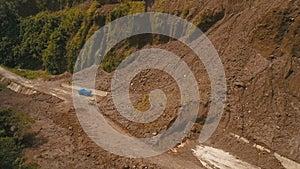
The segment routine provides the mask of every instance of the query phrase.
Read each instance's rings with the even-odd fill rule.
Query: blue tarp
[[[90,90],[88,90],[81,88],[78,90],[78,93],[79,95],[92,96],[92,91]]]

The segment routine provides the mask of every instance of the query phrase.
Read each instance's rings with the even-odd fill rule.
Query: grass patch
[[[3,67],[7,70],[8,70],[18,75],[27,79],[36,79],[41,78],[45,79],[50,77],[51,75],[51,74],[45,71],[38,70],[38,71],[31,70],[25,69],[14,68],[10,68],[3,66],[1,67]]]
[[[42,71],[34,71],[30,70],[16,69],[12,69],[12,72],[18,75],[28,79],[31,79],[44,78],[42,79],[47,78],[51,76],[49,73]]]
[[[8,87],[4,84],[0,83],[0,92],[2,90],[6,90],[7,88]]]

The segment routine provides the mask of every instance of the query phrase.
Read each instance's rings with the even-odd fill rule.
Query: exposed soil
[[[273,155],[257,150],[252,146],[236,140],[228,133],[235,133],[267,148],[299,163],[300,159],[300,101],[300,8],[300,1],[295,0],[259,1],[239,1],[223,0],[185,1],[184,7],[181,1],[157,1],[148,9],[152,11],[167,12],[181,16],[196,23],[198,13],[206,9],[214,11],[224,11],[224,17],[213,25],[206,33],[219,53],[225,69],[228,90],[226,107],[218,129],[211,139],[204,144],[229,152],[244,161],[262,168],[284,168]],[[176,159],[188,162],[192,165],[201,168],[201,164],[192,156],[191,149],[195,147],[200,132],[210,105],[210,82],[204,66],[200,60],[185,46],[176,40],[163,44],[147,45],[143,48],[153,47],[169,50],[183,59],[192,70],[199,86],[199,92],[201,96],[200,107],[197,120],[191,131],[184,140],[186,144],[184,148],[178,149],[176,154],[170,151],[161,156],[148,159],[130,159],[113,155],[97,146],[83,131],[78,121],[71,102],[62,102],[52,96],[42,94],[31,96],[20,95],[7,90],[0,91],[0,108],[7,107],[29,114],[36,119],[36,123],[32,126],[33,140],[33,145],[24,150],[29,162],[36,162],[44,168],[144,168],[166,168],[167,159]],[[144,111],[149,108],[148,93],[154,89],[162,89],[168,98],[165,112],[159,119],[149,124],[132,123],[118,113],[113,103],[111,95],[97,98],[98,106],[105,116],[132,135],[138,137],[150,137],[154,134],[163,133],[176,119],[180,98],[178,87],[173,79],[165,73],[155,70],[140,72],[131,82],[130,98],[135,108]],[[112,74],[99,71],[96,85],[98,89],[109,91]],[[48,80],[50,84],[56,85],[62,81],[70,81],[70,74]]]
[[[9,90],[2,90],[0,93],[0,109],[8,108],[9,107],[17,111],[30,114],[35,120],[31,130],[28,135],[28,139],[30,143],[30,146],[24,149],[25,154],[27,159],[27,163],[33,162],[41,166],[41,168],[94,168],[134,168],[159,168],[158,166],[141,159],[129,159],[117,156],[105,151],[92,142],[86,134],[82,130],[77,119],[74,111],[70,105],[66,105],[65,103],[54,97],[47,95],[40,94],[35,96],[28,96],[15,93]]]
[[[262,153],[248,145],[239,142],[225,134],[230,132],[238,134],[247,138],[256,143],[260,144],[293,160],[300,162],[300,156],[299,152],[300,146],[299,140],[300,136],[299,130],[300,126],[299,98],[299,70],[300,66],[299,49],[299,34],[300,18],[299,1],[276,1],[272,2],[252,1],[235,2],[231,1],[204,1],[200,2],[190,1],[185,6],[196,6],[201,4],[201,9],[225,10],[225,17],[217,23],[206,33],[218,51],[224,65],[228,86],[227,105],[218,131],[208,144],[236,154],[244,160],[263,168],[282,168],[281,164],[272,156]],[[170,42],[165,44],[151,46],[171,51],[180,56],[192,69],[198,80],[203,100],[198,118],[203,117],[209,108],[209,99],[210,85],[204,68],[200,61],[196,59],[191,52],[178,42]],[[111,107],[104,113],[114,119],[114,118],[135,135],[141,137],[147,137],[154,131],[163,132],[169,122],[176,114],[176,100],[178,96],[170,94],[168,101],[174,107],[168,107],[165,112],[167,115],[160,119],[157,124],[163,124],[158,129],[153,126],[139,126],[122,119],[114,109],[110,97],[104,107]],[[154,88],[159,88],[163,85],[155,78],[160,77],[166,87],[178,94],[171,85],[172,81],[159,72],[150,71],[139,74],[132,82],[135,90],[131,93],[138,93],[138,100],[132,100],[133,104],[140,105],[144,93]],[[177,15],[187,10],[188,14],[186,18],[190,20],[198,13],[199,9],[189,8],[182,8],[179,1],[166,1],[164,5],[160,6],[162,2],[155,2],[151,9],[155,11],[172,13]],[[195,126],[194,134],[188,135],[189,139],[197,138],[203,121],[198,121]],[[100,80],[102,86],[110,87],[109,80],[104,81]],[[110,76],[99,76],[104,79]],[[135,130],[145,128],[141,131]]]

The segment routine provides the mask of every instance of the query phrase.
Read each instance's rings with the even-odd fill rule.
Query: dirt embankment
[[[166,12],[183,17],[202,28],[208,28],[206,34],[215,46],[224,65],[228,87],[227,104],[219,129],[209,143],[214,146],[239,155],[243,159],[263,168],[278,168],[282,167],[274,157],[258,156],[251,155],[250,147],[241,148],[240,145],[227,140],[224,131],[238,134],[296,161],[300,162],[299,150],[300,146],[300,119],[299,90],[300,56],[299,50],[300,43],[299,39],[300,33],[300,2],[296,0],[286,1],[282,0],[272,1],[252,1],[248,0],[240,1],[229,0],[217,1],[198,1],[156,1],[148,10],[156,12]],[[167,99],[171,106],[167,108],[165,118],[156,122],[162,126],[138,126],[142,124],[130,124],[121,118],[114,109],[111,99],[107,99],[107,104],[102,107],[107,107],[106,115],[115,118],[136,135],[142,137],[148,137],[153,132],[163,132],[170,120],[176,116],[176,103],[177,93],[176,86],[172,87],[172,80],[160,72],[148,71],[140,74],[133,80],[132,93],[137,94],[138,98],[132,101],[134,105],[147,107],[147,103],[143,104],[143,97],[150,89],[163,87],[158,80],[152,77],[161,77],[164,82],[170,82],[170,84],[163,83],[167,88],[174,88]],[[192,53],[178,42],[170,42],[166,44],[158,44],[151,46],[169,50],[182,57],[185,62],[192,68],[197,77],[203,99],[199,113],[199,120],[194,131],[189,138],[195,138],[201,129],[202,118],[209,108],[209,80],[200,61],[195,59]],[[218,13],[224,13],[223,17],[219,17]],[[135,129],[143,127],[141,132]],[[146,45],[144,49],[150,47]]]
[[[288,157],[299,162],[300,158],[299,150],[300,144],[300,134],[298,130],[300,126],[299,99],[299,75],[300,71],[299,44],[300,12],[299,5],[300,1],[275,1],[271,3],[262,2],[257,1],[254,5],[247,8],[232,16],[225,17],[223,21],[209,32],[208,35],[219,51],[224,64],[229,88],[228,95],[228,106],[225,113],[223,127],[242,135],[248,138]]]
[[[299,49],[300,43],[299,39],[300,35],[300,2],[296,0],[286,1],[282,0],[274,1],[250,1],[246,0],[242,1],[225,0],[223,1],[206,1],[196,2],[190,1],[183,6],[189,6],[189,3],[194,4],[196,11],[190,8],[188,16],[193,17],[198,9],[199,11],[208,9],[214,11],[224,10],[225,16],[209,29],[206,34],[215,46],[219,53],[225,68],[226,75],[228,86],[228,101],[220,127],[244,136],[292,159],[300,162],[300,156],[299,152],[300,144],[300,133],[298,129],[300,128],[300,101],[300,85],[300,51]],[[171,2],[163,9],[175,13],[179,6],[180,2]],[[159,8],[159,1],[153,5],[153,12]],[[222,148],[223,141],[216,141]],[[234,146],[227,149],[234,149]]]

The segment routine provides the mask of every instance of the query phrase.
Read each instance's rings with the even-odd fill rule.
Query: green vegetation
[[[93,34],[97,30],[107,22],[129,14],[143,12],[144,8],[144,1],[125,1],[119,5],[106,16],[103,16],[95,11],[104,3],[100,0],[96,0],[88,4],[88,9],[82,9],[79,5],[87,0],[45,0],[16,0],[8,1],[0,0],[0,18],[2,22],[0,25],[1,30],[0,35],[0,63],[8,67],[26,69],[22,71],[17,71],[13,69],[15,73],[31,79],[44,75],[39,73],[26,70],[45,70],[51,74],[60,74],[66,71],[72,72],[77,58],[84,44]],[[84,57],[93,57],[89,50]],[[84,65],[89,63],[81,63]]]
[[[2,5],[5,4],[19,16],[21,17],[25,17],[29,16],[34,15],[42,11],[54,12],[57,11],[70,8],[75,6],[83,2],[88,1],[86,0],[12,0],[5,2],[5,0],[0,0],[0,4]]]
[[[25,1],[17,0],[9,2],[0,0],[0,19],[4,21],[0,26],[1,30],[0,37],[0,63],[9,67],[18,67],[24,69],[36,70],[43,69],[52,74],[59,74],[65,71],[72,71],[75,61],[84,43],[92,33],[91,29],[95,30],[100,27],[99,22],[95,21],[97,15],[95,12],[98,6],[98,2],[95,1],[91,6],[89,10],[85,11],[78,8],[69,8],[83,1],[82,0],[74,1],[66,1],[60,0],[48,2],[49,1],[30,0]],[[33,1],[36,6],[36,10],[40,12],[29,14],[23,14],[21,10],[20,4],[32,2]]]
[[[11,169],[18,168],[22,165],[23,161],[23,160],[21,152],[21,146],[11,137],[1,137],[0,140],[0,159],[1,163],[0,164],[0,168],[7,168]]]
[[[44,70],[52,74],[60,74],[66,71],[73,72],[75,63],[80,52],[83,54],[80,63],[76,66],[81,67],[93,64],[96,49],[107,40],[93,37],[89,48],[82,51],[83,46],[94,33],[94,32],[107,23],[124,16],[137,13],[144,12],[145,8],[145,1],[127,0],[123,1],[112,10],[104,14],[101,9],[102,5],[107,3],[118,2],[117,0],[104,1],[100,0],[89,1],[85,0],[25,0],[12,0],[10,1],[0,0],[0,18],[2,22],[0,25],[0,63],[8,67],[24,69],[23,71],[13,71],[24,77],[32,79],[45,75],[39,71],[27,71],[30,70]],[[136,50],[141,48],[149,43],[166,43],[172,39],[159,35],[152,35],[148,34],[134,37],[124,41],[119,44],[106,55],[102,62],[102,66],[105,71],[110,72],[114,70],[120,63],[124,59]],[[207,30],[224,16],[224,11],[217,12],[209,10],[204,10],[192,21],[204,32]],[[187,19],[191,16],[189,9],[193,3],[187,3],[175,10],[166,10],[171,1],[163,0],[156,3],[157,11],[164,12],[168,12]],[[140,28],[134,27],[133,31]],[[123,29],[120,26],[115,29]],[[176,4],[181,1],[176,0]],[[92,44],[99,44],[97,46]]]
[[[27,79],[36,79],[40,78],[45,79],[50,77],[51,75],[51,74],[45,71],[37,70],[36,71],[34,70],[23,69],[17,68],[10,68],[2,65],[2,67],[3,67],[8,70],[18,75]]]
[[[125,40],[116,46],[115,48],[108,52],[108,53],[103,59],[101,65],[104,70],[108,72],[111,72],[116,69],[121,62],[134,51],[134,46],[140,42],[142,38],[138,37],[139,38],[130,38],[127,40]],[[106,18],[106,22],[110,22],[118,18],[128,15],[143,12],[145,9],[144,2],[140,1],[127,1],[118,6],[113,10],[109,12],[108,16]],[[115,49],[119,50],[117,53]]]
[[[145,8],[145,6],[144,2],[134,1],[128,1],[120,5],[110,12],[107,18],[107,20],[108,22],[127,15],[132,14],[144,12]]]
[[[35,165],[25,166],[23,164],[25,160],[23,156],[22,151],[23,146],[22,141],[31,124],[34,122],[27,114],[13,112],[11,109],[5,109],[0,111],[0,168],[11,169],[23,169],[36,168],[36,166]]]
[[[217,22],[223,18],[225,13],[224,12],[224,11],[215,12],[211,10],[204,10],[195,18],[194,23],[202,32],[206,32],[212,26]]]
[[[0,28],[0,61],[2,64],[14,66],[14,62],[15,58],[12,55],[12,50],[16,43],[18,35],[18,26],[19,22],[17,14],[14,12],[4,0],[0,0],[0,21],[1,19]]]
[[[129,43],[129,40],[124,40],[124,41],[120,43],[120,46],[123,46],[123,48],[119,48],[119,50],[118,52],[114,52],[117,50],[113,49],[108,52],[107,56],[104,57],[102,62],[101,65],[103,69],[107,72],[111,72],[115,70],[123,60],[127,57],[132,53],[134,52],[134,48],[130,48],[133,46]],[[116,47],[117,49],[118,47],[118,46]]]
[[[8,87],[4,84],[0,83],[0,92],[2,90],[6,90],[7,88]]]

